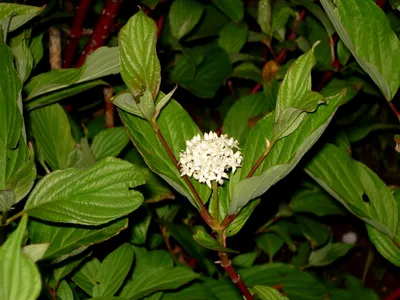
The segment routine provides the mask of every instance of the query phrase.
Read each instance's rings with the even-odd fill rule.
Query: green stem
[[[218,194],[218,184],[215,180],[210,184],[212,184],[213,202],[213,206],[214,214],[213,219],[214,217],[214,223],[215,225],[219,225],[219,211]]]
[[[8,219],[7,220],[4,224],[2,219],[2,221],[0,225],[0,227],[4,227],[8,225],[23,215],[28,211],[25,210],[23,210],[18,213],[14,215]]]
[[[183,178],[186,183],[194,196],[196,202],[199,207],[199,210],[200,214],[205,222],[212,228],[213,228],[213,219],[201,199],[196,189],[195,188],[187,175],[184,175]],[[169,156],[175,165],[178,169],[179,172],[180,170],[179,163],[160,130],[158,126],[157,122],[154,121],[149,123],[151,124],[153,129],[157,135],[163,146],[166,150]]]
[[[278,221],[281,217],[280,215],[276,215],[265,224],[259,228],[256,232],[256,233],[260,233],[266,231],[266,229],[272,225],[274,223]]]

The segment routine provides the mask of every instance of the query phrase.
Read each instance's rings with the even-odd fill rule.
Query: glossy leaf
[[[58,263],[70,257],[80,254],[90,246],[104,241],[118,234],[123,230],[127,228],[128,224],[127,219],[121,219],[105,225],[93,227],[72,226],[70,225],[46,223],[41,221],[32,220],[29,225],[29,237],[32,243],[40,244],[43,243],[50,243],[50,246],[47,250],[43,258],[44,259],[52,260],[53,263]]]
[[[237,251],[227,248],[221,245],[212,237],[202,228],[199,228],[195,233],[192,238],[198,243],[204,247],[215,251],[224,252],[237,253]]]
[[[247,268],[253,266],[254,263],[258,255],[258,253],[256,252],[247,252],[249,253],[240,254],[235,256],[232,260],[232,264],[239,267]]]
[[[129,138],[124,128],[122,127],[116,127],[112,128],[109,128],[100,132],[100,133],[95,136],[91,145],[91,148],[96,159],[97,160],[110,156],[116,157],[126,146],[129,142]]]
[[[121,73],[122,78],[134,97],[138,97],[141,93],[143,89],[147,89],[152,93],[153,99],[156,99],[159,89],[161,79],[160,74],[160,64],[157,57],[156,50],[156,33],[157,29],[154,21],[140,10],[140,11],[133,16],[120,31],[118,36],[120,51]]]
[[[262,250],[265,254],[267,254],[271,262],[273,257],[278,251],[279,251],[284,244],[284,241],[275,233],[271,232],[267,232],[258,236],[256,239],[256,244],[258,248]]]
[[[331,144],[326,144],[324,148],[318,153],[306,167],[306,172],[331,195],[342,204],[351,212],[363,220],[392,238],[397,230],[398,218],[397,204],[391,192],[378,176],[364,165],[352,159],[349,155],[347,151]]]
[[[250,217],[256,207],[260,204],[261,200],[259,199],[255,199],[247,204],[240,212],[232,223],[229,224],[225,231],[225,235],[228,237],[235,235],[240,231]],[[228,214],[225,210],[224,215]]]
[[[241,20],[243,18],[244,14],[244,8],[243,1],[241,0],[212,0],[212,3],[217,7],[224,13],[233,21],[237,22]]]
[[[181,176],[177,167],[171,159],[150,124],[146,121],[121,110],[119,110],[121,118],[125,126],[132,141],[140,153],[151,170],[159,175],[171,185],[176,190],[187,198],[196,207],[197,205],[194,200],[194,196]],[[161,132],[176,158],[179,157],[179,153],[186,148],[185,141],[200,133],[199,129],[187,113],[176,101],[172,100],[162,110],[157,122]],[[196,180],[191,179],[192,183],[198,192],[203,202],[208,200],[210,193],[210,189],[204,184],[199,184]]]
[[[36,262],[41,259],[43,258],[43,257],[50,245],[49,243],[44,243],[42,244],[33,244],[27,245],[22,248],[23,252],[24,253],[34,262]]]
[[[64,300],[74,300],[73,292],[67,281],[63,280],[64,281],[61,281],[57,289],[56,295],[57,293],[57,299]]]
[[[284,296],[275,289],[270,287],[258,285],[256,286],[254,286],[253,289],[255,293],[259,298],[261,300],[287,300],[290,299]]]
[[[57,171],[47,175],[38,183],[28,199],[25,208],[31,216],[47,221],[69,223],[85,225],[100,225],[126,215],[138,208],[143,200],[143,196],[138,192],[131,189],[144,183],[144,178],[139,169],[130,163],[114,158],[109,157],[100,161],[88,169],[70,169]]]
[[[23,241],[28,219],[27,215],[24,215],[21,220],[17,228],[7,239],[0,249],[0,298],[6,300],[34,300],[38,298],[41,290],[41,277],[38,268],[28,256],[22,252],[21,245]]]
[[[21,82],[24,82],[29,76],[33,68],[33,57],[30,50],[28,43],[31,34],[31,30],[23,30],[21,33],[15,36],[10,39],[10,46],[12,51],[15,58],[15,66]]]
[[[220,32],[219,41],[218,39],[219,46],[229,53],[236,53],[240,51],[246,42],[247,40],[248,28],[246,24],[242,23],[238,24],[231,22],[224,26]]]
[[[290,135],[276,142],[267,156],[256,170],[252,178],[245,179],[253,166],[265,150],[266,146],[266,138],[272,139],[272,130],[275,117],[274,114],[269,114],[257,123],[255,127],[250,131],[245,144],[242,149],[244,160],[243,166],[239,169],[231,176],[229,184],[231,199],[229,213],[232,214],[236,212],[245,205],[248,201],[261,195],[268,190],[271,186],[284,177],[292,170],[302,157],[318,139],[329,123],[343,94],[338,94],[337,96],[328,99],[328,105],[320,106],[316,113],[306,115],[302,123],[296,131]]]
[[[261,70],[254,64],[250,62],[243,62],[235,67],[233,70],[232,77],[241,78],[254,81],[257,83],[261,84],[263,80]]]
[[[302,233],[305,237],[311,244],[312,248],[320,246],[327,242],[330,236],[328,229],[325,225],[306,217],[300,216],[296,216],[296,221]]]
[[[98,286],[99,279],[100,273],[101,263],[98,259],[94,257],[79,268],[73,275],[71,279],[75,282],[74,283],[91,296],[93,296],[93,292],[94,288]]]
[[[332,22],[342,41],[351,52],[364,71],[369,75],[380,89],[387,101],[391,101],[398,89],[400,84],[400,73],[395,71],[400,68],[400,42],[393,30],[385,14],[373,1],[355,0],[336,0],[334,5],[330,0],[321,0],[322,5]],[[363,28],[363,34],[359,34],[359,28]]]
[[[308,266],[313,267],[319,267],[328,265],[332,263],[339,258],[347,254],[353,247],[353,245],[342,243],[328,243],[327,245],[315,251],[312,251],[310,255],[309,260]]]
[[[179,40],[191,31],[196,25],[199,21],[203,13],[203,8],[202,4],[196,1],[192,0],[175,0],[171,6],[168,16],[172,36]]]
[[[52,170],[66,169],[69,155],[75,146],[76,143],[72,137],[70,124],[67,115],[61,105],[57,104],[46,106],[35,110],[30,113],[33,134],[35,141],[35,146],[44,160]]]
[[[148,230],[151,222],[152,216],[151,212],[150,211],[147,207],[142,207],[137,210],[134,219],[136,219],[132,222],[131,220],[131,226],[130,230],[131,234],[131,237],[129,242],[132,244],[139,245],[144,245],[146,241],[147,235]]]

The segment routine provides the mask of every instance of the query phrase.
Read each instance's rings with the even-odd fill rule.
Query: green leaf
[[[151,222],[152,215],[150,211],[147,207],[142,206],[138,209],[136,214],[135,215],[135,220],[131,223],[130,234],[131,232],[131,237],[129,241],[130,243],[138,245],[142,245],[145,244],[148,230]]]
[[[130,114],[119,109],[120,115],[123,122],[133,143],[140,153],[151,170],[159,175],[171,185],[176,190],[187,198],[196,208],[197,206],[192,193],[187,185],[181,176],[177,167],[171,159],[150,124],[146,121]],[[189,140],[194,136],[201,132],[186,111],[175,101],[171,100],[163,109],[158,119],[158,126],[166,141],[175,157],[179,157],[179,153],[186,148],[185,141]],[[190,179],[192,183],[198,192],[203,202],[207,202],[210,194],[210,190],[206,184],[201,184],[194,179]],[[159,97],[163,96],[161,92]]]
[[[151,92],[153,99],[156,99],[158,93],[161,80],[160,71],[160,64],[157,57],[156,50],[156,36],[157,28],[153,20],[145,15],[143,11],[140,11],[132,17],[120,31],[118,37],[120,50],[121,72],[121,76],[135,98],[139,96],[144,88]]]
[[[179,40],[191,31],[196,25],[200,20],[203,13],[203,8],[202,4],[196,1],[192,0],[175,0],[171,6],[168,16],[171,32],[172,36]]]
[[[72,136],[70,124],[67,115],[61,105],[57,104],[46,106],[32,111],[30,114],[33,135],[35,140],[35,145],[46,163],[47,163],[52,170],[64,169],[66,168],[69,155],[75,146],[75,141]]]
[[[15,203],[15,195],[14,191],[10,190],[0,190],[0,212],[6,212],[10,210]]]
[[[129,142],[129,138],[124,128],[122,127],[116,127],[112,128],[109,128],[100,132],[100,133],[95,136],[91,145],[91,148],[96,159],[97,160],[110,156],[116,157],[126,146]]]
[[[328,35],[326,31],[322,25],[314,17],[308,16],[305,21],[307,25],[308,33],[307,37],[309,42],[311,45],[317,42],[319,42],[318,46],[314,48],[314,54],[316,62],[316,67],[319,71],[323,71],[332,70],[332,53]]]
[[[29,101],[25,103],[24,108],[29,111],[40,107],[48,105],[73,96],[98,86],[104,86],[109,85],[105,81],[98,79],[99,80],[94,80],[86,82],[76,84],[72,84],[72,85],[40,96],[36,97]]]
[[[75,272],[71,279],[75,282],[74,283],[91,296],[93,296],[93,291],[96,286],[98,286],[99,279],[101,266],[101,262],[96,258],[92,258],[92,259],[88,261],[83,265],[81,266],[77,272]]]
[[[258,3],[258,12],[257,21],[261,28],[262,32],[266,34],[269,37],[273,36],[272,35],[272,8],[271,1],[269,0],[260,0]]]
[[[209,288],[203,284],[199,283],[195,283],[191,285],[190,286],[178,291],[173,291],[164,293],[162,300],[217,300],[217,299],[213,293]]]
[[[198,243],[204,247],[212,250],[222,252],[236,253],[239,252],[225,247],[221,245],[212,237],[201,227],[195,232],[194,236],[193,234],[193,239]]]
[[[311,92],[311,70],[315,63],[314,53],[314,48],[316,45],[315,43],[312,49],[298,58],[290,67],[287,72],[283,81],[280,86],[276,105],[275,122],[273,132],[274,140],[287,136],[297,129],[303,120],[307,112],[313,112],[322,101],[323,100],[323,96],[316,92]]]
[[[260,204],[261,200],[259,199],[255,199],[247,204],[240,212],[235,218],[233,222],[229,224],[225,231],[226,237],[229,237],[237,234],[242,228],[245,224],[248,219],[251,215],[256,207]],[[226,212],[223,214],[226,215]]]
[[[232,260],[232,264],[238,267],[244,268],[248,268],[254,265],[254,263],[258,255],[258,253],[256,252],[247,252],[249,253],[240,254],[235,256]]]
[[[199,277],[200,276],[192,271],[192,270],[185,267],[173,267],[173,263],[169,253],[162,251],[152,251],[142,255],[136,254],[136,266],[133,273],[133,280],[130,280],[123,288],[120,294],[121,297],[132,299],[140,299],[155,292],[176,289],[185,284]]]
[[[41,289],[41,279],[39,271],[35,264],[27,255],[22,252],[21,247],[24,237],[28,219],[27,215],[24,215],[21,220],[17,228],[7,239],[0,249],[0,299],[9,300],[34,300],[39,297]]]
[[[186,39],[186,41],[191,41],[208,37],[218,36],[220,31],[225,24],[229,22],[229,20],[224,13],[220,11],[212,5],[204,5],[204,10],[203,15],[198,25],[193,29],[191,33]]]
[[[369,75],[380,89],[387,101],[391,101],[398,89],[400,84],[400,73],[395,71],[400,68],[400,43],[389,22],[385,14],[373,1],[355,0],[336,0],[334,5],[330,0],[321,0],[322,5],[332,22],[342,41],[351,52],[364,71]],[[359,28],[363,28],[363,34],[359,34]]]
[[[56,292],[57,296],[57,299],[64,300],[74,300],[73,292],[71,288],[68,284],[67,281],[63,280],[59,285]]]
[[[12,157],[19,152],[19,145],[22,129],[23,122],[20,110],[18,106],[18,99],[20,96],[21,84],[13,65],[13,57],[10,48],[4,43],[3,39],[0,39],[0,94],[0,178],[0,190],[5,189],[8,181],[14,170],[12,166]],[[0,13],[2,8],[6,4],[0,4]],[[21,166],[18,164],[17,168]]]
[[[223,132],[234,138],[239,141],[239,146],[243,143],[247,137],[250,130],[256,123],[257,120],[261,118],[267,113],[273,110],[273,105],[269,103],[263,91],[258,93],[241,97],[231,106],[224,120],[223,127]]]
[[[261,70],[254,64],[250,62],[243,62],[235,67],[233,70],[232,77],[241,78],[254,81],[261,84],[263,82]]]
[[[11,22],[9,27],[9,31],[11,32],[17,29],[32,19],[36,16],[42,11],[44,7],[40,7],[8,3],[0,3],[0,24],[6,19],[11,16]]]
[[[347,151],[332,144],[326,144],[322,150],[316,155],[306,167],[306,172],[332,196],[346,207],[350,212],[389,236],[392,238],[397,230],[398,218],[397,204],[391,192],[382,180],[374,173],[364,165],[352,159],[349,155]]]
[[[100,161],[93,166],[87,169],[69,169],[57,171],[47,175],[38,183],[28,199],[25,208],[31,216],[47,221],[78,224],[85,225],[100,225],[126,215],[138,208],[143,200],[143,196],[138,192],[131,189],[144,183],[144,177],[138,168],[127,162],[114,158],[109,157]]]
[[[309,187],[301,189],[295,192],[290,202],[290,209],[295,213],[311,213],[317,216],[322,217],[328,215],[345,215],[346,211],[336,201],[320,188],[315,185],[310,185]]]
[[[118,234],[123,230],[127,228],[128,224],[127,219],[121,219],[105,225],[86,227],[60,224],[56,224],[33,220],[29,224],[29,237],[31,242],[36,244],[49,243],[50,245],[42,259],[52,260],[52,263],[58,263],[70,257],[80,254],[90,246],[104,241]]]
[[[200,64],[196,65],[185,55],[179,59],[171,73],[171,79],[197,96],[203,98],[213,98],[221,85],[232,73],[232,66],[228,55],[224,50],[219,47],[209,47],[204,52],[204,58]]]
[[[29,30],[24,30],[19,34],[11,38],[9,43],[15,59],[15,66],[18,73],[19,79],[23,82],[28,78],[33,68],[33,57],[30,50],[28,43],[31,34],[31,30],[27,29]]]
[[[285,293],[289,299],[323,299],[327,293],[327,289],[324,284],[319,281],[319,280],[309,273],[303,272],[288,264],[278,263],[270,263],[268,264],[258,265],[245,269],[241,270],[240,274],[245,284],[249,287],[260,285],[271,286],[282,285]]]
[[[275,289],[270,287],[258,285],[257,285],[253,287],[253,289],[255,293],[260,299],[261,300],[288,300],[290,299],[284,296]]]
[[[256,244],[258,248],[262,250],[265,254],[267,254],[271,262],[272,260],[274,255],[281,249],[284,244],[283,240],[280,236],[273,232],[268,232],[258,236],[256,239]]]
[[[338,58],[340,62],[342,65],[346,65],[351,56],[351,52],[349,50],[344,44],[342,40],[339,40],[338,44],[337,45],[337,52]]]
[[[67,168],[71,167],[80,168],[88,168],[95,164],[96,161],[92,151],[88,143],[87,137],[82,137],[80,143],[75,145],[74,149],[69,153],[67,163]]]
[[[265,138],[272,138],[272,130],[275,117],[273,113],[268,115],[258,122],[248,135],[246,142],[242,149],[243,158],[243,165],[231,177],[229,183],[230,195],[232,199],[229,210],[229,214],[234,214],[252,199],[257,198],[268,190],[271,186],[284,177],[290,172],[321,135],[331,120],[342,97],[342,93],[334,97],[327,99],[328,105],[320,106],[317,112],[305,116],[303,121],[299,128],[290,135],[276,142],[265,159],[264,159],[251,178],[246,178],[253,166],[265,150],[266,146]]]
[[[48,283],[53,287],[58,282],[59,282],[77,268],[91,253],[88,253],[85,255],[78,256],[68,259],[61,263],[56,265],[55,269],[53,269],[53,277],[52,277],[50,282]]]
[[[243,19],[244,14],[244,10],[243,1],[241,0],[212,0],[212,3],[217,7],[231,19],[232,21],[237,22]]]
[[[94,296],[113,296],[118,290],[121,286],[131,267],[133,260],[134,254],[132,245],[126,243],[121,246],[109,254],[103,261],[99,270],[98,285],[93,291]]]
[[[317,247],[315,246],[320,246],[327,242],[330,236],[330,234],[327,227],[323,224],[306,217],[301,216],[297,215],[299,216],[296,216],[296,221],[302,233],[308,241],[310,241],[312,248]]]
[[[312,251],[309,258],[308,267],[319,267],[328,265],[332,263],[339,258],[347,254],[353,247],[353,245],[342,243],[328,243],[327,245],[315,251]]]
[[[100,47],[88,56],[83,66],[77,69],[76,68],[64,69],[56,69],[33,77],[24,88],[26,95],[25,101],[39,101],[43,103],[51,103],[55,101],[50,98],[53,97],[58,100],[63,99],[60,95],[60,92],[63,97],[73,95],[72,92],[63,91],[63,89],[74,87],[74,93],[78,93],[85,89],[73,86],[75,85],[98,79],[111,74],[117,74],[120,72],[119,51],[118,47]],[[42,100],[39,96],[44,97],[45,94],[47,97],[46,101]]]
[[[43,33],[40,34],[35,36],[31,39],[29,47],[32,55],[33,61],[33,67],[37,67],[35,66],[39,63],[43,56],[43,46],[42,41],[43,37]]]
[[[240,52],[247,40],[248,28],[246,23],[235,24],[237,23],[230,22],[224,26],[220,32],[218,43],[219,43],[219,46],[229,53],[235,53]]]

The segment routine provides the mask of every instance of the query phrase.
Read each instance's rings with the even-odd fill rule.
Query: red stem
[[[67,45],[65,49],[64,55],[63,66],[65,68],[70,68],[72,65],[72,63],[76,49],[82,36],[82,31],[84,22],[92,0],[80,0],[79,4],[76,8],[76,14],[74,18],[73,23],[70,29],[70,34],[67,41]]]
[[[258,82],[252,89],[250,92],[250,94],[254,94],[258,92],[260,90],[261,86]]]
[[[161,36],[164,26],[165,22],[165,15],[163,15],[156,21],[157,29],[157,40],[159,40]]]
[[[87,56],[88,55],[98,48],[104,45],[110,34],[112,30],[114,23],[123,0],[106,0],[105,4],[100,17],[92,33],[79,58],[77,63],[77,67],[80,67],[84,62]]]
[[[386,0],[378,0],[376,4],[381,8],[383,8],[383,7],[386,2]]]
[[[397,290],[387,297],[386,296],[385,300],[395,300],[400,298],[400,288],[397,289]]]
[[[230,80],[228,80],[227,83],[229,89],[231,93],[233,100],[236,101],[237,99],[237,97],[235,91],[233,87],[232,81]]]
[[[232,265],[232,263],[229,259],[226,253],[224,253],[220,252],[219,255],[221,260],[221,264],[230,277],[232,281],[239,289],[246,300],[251,300],[254,298],[253,297],[242,280],[241,279],[239,275],[236,271]]]

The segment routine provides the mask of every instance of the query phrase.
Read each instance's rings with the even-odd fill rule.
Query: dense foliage
[[[54,1],[5,1],[0,6],[0,300],[57,299],[65,300],[170,299],[290,299],[299,300],[346,299],[397,299],[400,261],[399,211],[400,207],[399,168],[400,137],[396,135],[400,118],[394,100],[400,84],[400,1],[364,0],[146,0],[138,1],[106,0]]]

